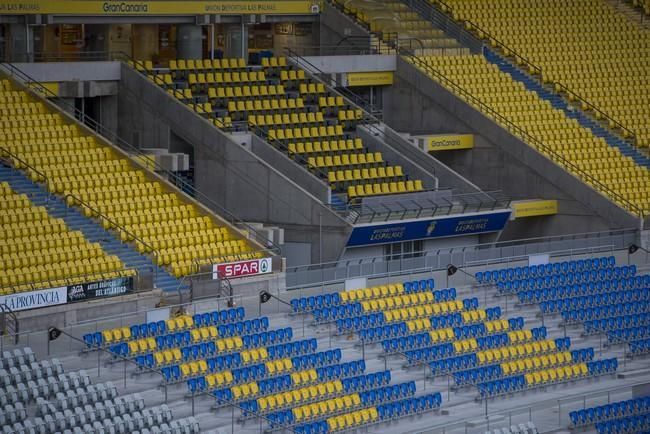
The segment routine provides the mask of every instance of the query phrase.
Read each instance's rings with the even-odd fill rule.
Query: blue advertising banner
[[[398,222],[390,224],[361,226],[354,228],[347,243],[348,247],[399,242],[406,241],[433,238],[446,237],[499,231],[503,229],[511,214],[510,210],[488,213],[445,217],[423,220]]]

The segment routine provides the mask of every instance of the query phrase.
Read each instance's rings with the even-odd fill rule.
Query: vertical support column
[[[200,26],[189,24],[183,24],[177,26],[177,57],[184,59],[202,59],[202,30]]]
[[[247,59],[248,47],[248,28],[246,24],[246,16],[242,16],[239,24],[231,24],[226,26],[225,31],[226,35],[225,46],[225,57],[237,58],[239,57]]]

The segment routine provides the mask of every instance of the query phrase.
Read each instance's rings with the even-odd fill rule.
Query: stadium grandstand
[[[0,433],[379,433],[650,433],[650,148],[650,30],[647,0],[492,0],[399,0],[173,1],[13,0],[0,3]]]

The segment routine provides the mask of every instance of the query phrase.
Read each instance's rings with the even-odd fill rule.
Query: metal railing
[[[403,201],[399,200],[399,195],[395,196],[397,200],[387,203],[380,203],[376,205],[359,204],[329,205],[332,209],[349,217],[348,221],[354,224],[363,223],[386,222],[392,220],[402,220],[408,218],[429,218],[444,215],[468,213],[472,212],[491,211],[508,208],[511,202],[508,198],[500,197],[501,191],[493,191],[489,192],[450,194],[449,198],[441,197],[435,201],[428,199],[422,195],[416,199],[408,198]],[[444,191],[444,188],[439,190],[424,190],[417,193],[435,192]],[[428,206],[424,204],[428,202]]]
[[[274,242],[258,232],[255,228],[238,219],[234,215],[190,184],[184,179],[175,173],[164,168],[149,155],[120,137],[114,132],[95,120],[87,116],[67,101],[58,99],[57,104],[64,107],[68,112],[73,113],[75,117],[103,138],[121,148],[128,154],[144,160],[147,168],[153,167],[155,172],[163,175],[165,179],[176,186],[183,195],[185,191],[191,192],[191,196],[214,211],[218,213],[219,217],[238,230],[247,232],[249,238],[264,247],[263,251],[276,255],[281,254],[281,249]],[[47,97],[58,98],[55,94],[40,82],[34,79],[12,64],[3,63],[2,66],[8,71],[9,75],[24,83],[27,87]],[[122,52],[110,52],[110,58],[117,60],[123,58],[139,64]]]
[[[288,267],[286,273],[287,289],[299,289],[320,282],[327,284],[340,283],[347,279],[368,276],[380,277],[443,270],[451,263],[459,267],[488,267],[496,265],[528,260],[528,255],[543,253],[572,256],[583,254],[592,254],[615,251],[626,251],[630,244],[635,242],[639,232],[635,229],[624,229],[615,231],[597,232],[532,238],[481,244],[469,245],[410,252],[402,254],[393,260],[394,255],[384,255],[335,261],[316,264]]]
[[[437,70],[420,58],[410,53],[404,53],[411,63],[418,67],[423,72],[435,79],[458,95],[462,97],[476,106],[485,114],[507,126],[510,131],[519,135],[521,139],[536,147],[538,151],[542,151],[558,163],[575,174],[580,176],[582,180],[594,186],[603,193],[620,203],[624,204],[624,209],[635,214],[641,218],[640,226],[643,227],[643,218],[650,213],[650,208],[640,208],[635,204],[623,197],[582,169],[575,165],[573,161],[560,154],[497,111],[477,97],[472,94],[463,87]]]
[[[481,40],[488,40],[492,46],[497,48],[507,57],[513,58],[518,65],[522,65],[526,67],[530,73],[539,77],[541,82],[544,78],[544,72],[542,68],[500,40],[493,34],[468,19],[457,19],[454,15],[454,9],[442,0],[431,0],[431,2],[424,0],[400,0],[404,3],[412,7],[425,18],[434,16],[436,11],[447,15],[462,27],[473,32]],[[574,99],[580,102],[583,111],[589,110],[594,111],[598,120],[598,117],[606,119],[609,123],[610,128],[614,127],[620,129],[624,137],[631,140],[633,144],[636,144],[636,134],[628,128],[601,109],[581,96],[564,84],[554,80],[547,80],[557,92],[566,94],[570,99]],[[433,5],[439,5],[439,10]]]
[[[414,165],[419,167],[419,165],[408,157],[403,155],[399,148],[405,146],[410,148],[414,147],[404,139],[395,131],[386,124],[377,116],[372,104],[363,96],[359,95],[352,91],[335,77],[328,76],[327,80],[320,78],[326,74],[317,67],[303,57],[294,52],[291,48],[286,47],[285,51],[289,60],[305,71],[308,76],[314,80],[332,89],[335,94],[342,97],[350,105],[360,108],[363,112],[363,121],[359,125],[366,129],[369,133],[375,137],[379,137],[385,144],[398,154],[400,154]],[[422,168],[423,172],[429,173],[436,178],[435,170],[426,170]],[[470,185],[463,177],[463,181]],[[482,193],[477,190],[476,193]]]

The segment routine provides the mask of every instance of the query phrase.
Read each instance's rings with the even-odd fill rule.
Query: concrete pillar
[[[203,57],[202,50],[202,30],[200,26],[185,24],[177,26],[177,57],[184,59],[200,59]]]
[[[158,24],[138,24],[132,26],[133,50],[133,58],[140,60],[152,59],[152,57],[158,53]]]
[[[89,52],[97,53],[99,60],[99,53],[107,51],[108,43],[108,24],[86,24],[84,27],[84,32],[85,42],[84,51]]]
[[[247,59],[248,47],[248,26],[242,23],[225,26],[225,50],[224,57],[233,58],[242,58]]]
[[[9,24],[9,51],[12,61],[23,62],[29,62],[33,58],[34,46],[33,28],[24,23],[20,24]]]

